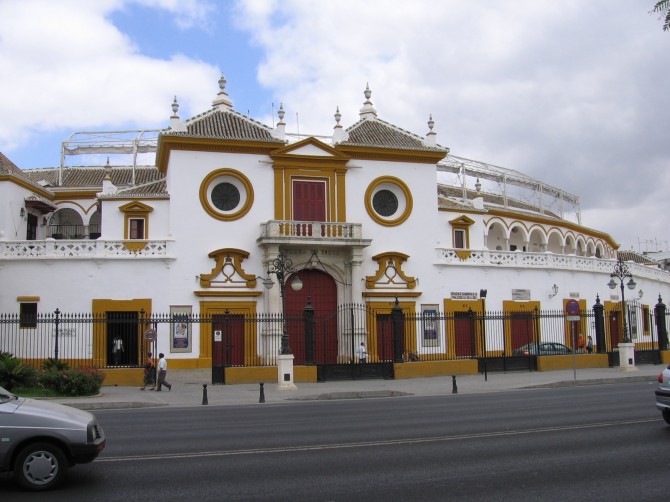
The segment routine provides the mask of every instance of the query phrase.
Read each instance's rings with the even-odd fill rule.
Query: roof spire
[[[366,100],[363,105],[363,106],[360,110],[360,119],[373,119],[377,117],[377,112],[370,100],[371,95],[371,91],[367,82],[366,84],[366,88],[364,92],[364,97],[365,95]]]
[[[283,107],[283,103],[280,103],[279,109],[277,113],[279,121],[276,125],[274,130],[272,132],[272,136],[276,138],[281,140],[285,140],[285,128],[286,124],[283,120],[285,115],[285,112]]]
[[[341,118],[341,114],[339,110],[339,106],[336,107],[336,112],[334,115],[336,122],[334,129],[332,140],[332,144],[335,145],[339,143],[348,139],[348,133],[345,132],[340,122]]]
[[[220,90],[212,104],[214,108],[218,108],[219,110],[224,111],[232,109],[233,104],[225,90],[227,82],[222,72],[220,79],[219,78],[218,82]]]
[[[429,131],[426,136],[423,143],[427,146],[433,147],[437,145],[436,140],[436,132],[433,131],[434,123],[432,116],[430,113],[428,123]]]
[[[178,131],[183,132],[187,130],[186,125],[182,122],[180,120],[178,113],[179,105],[177,101],[177,97],[175,95],[173,102],[171,106],[173,114],[170,118],[170,123],[169,128],[174,131]]]

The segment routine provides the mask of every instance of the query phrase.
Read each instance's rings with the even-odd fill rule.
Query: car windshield
[[[14,395],[2,387],[0,387],[0,403],[4,403],[18,398]]]

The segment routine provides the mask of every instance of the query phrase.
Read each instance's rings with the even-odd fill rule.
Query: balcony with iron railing
[[[362,224],[358,223],[336,222],[306,221],[278,220],[272,220],[261,224],[261,234],[257,241],[259,245],[280,244],[299,244],[338,246],[367,246],[371,243],[371,239],[364,239],[362,233]]]
[[[47,229],[47,238],[51,238],[59,240],[64,239],[73,239],[77,240],[86,238],[91,239],[96,239],[101,236],[99,224],[80,225],[76,224],[58,224],[54,225],[49,225]]]

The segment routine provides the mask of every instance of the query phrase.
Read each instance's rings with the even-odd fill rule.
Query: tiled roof
[[[630,261],[643,265],[648,266],[657,267],[661,268],[661,263],[635,251],[617,251],[617,255],[623,262]]]
[[[34,182],[44,181],[48,183],[47,188],[93,188],[101,187],[105,174],[105,167],[64,167],[63,172],[63,184],[58,187],[59,168],[31,169],[22,172]],[[120,188],[128,187],[132,184],[133,168],[129,166],[113,167],[111,171],[111,179],[113,184]],[[162,175],[157,168],[152,166],[148,167],[135,167],[135,185],[140,185],[162,179]]]
[[[27,175],[27,172],[22,170],[11,161],[3,154],[0,151],[0,175],[6,175],[13,176],[17,178],[21,178],[37,188],[45,188]]]
[[[163,134],[191,137],[223,139],[263,141],[282,144],[285,142],[271,135],[272,129],[233,110],[225,110],[213,109],[193,117],[184,122],[188,131],[181,132],[168,130]]]
[[[102,198],[109,198],[130,197],[132,196],[144,198],[159,197],[165,197],[167,194],[167,187],[165,179],[159,180],[121,190],[113,194],[105,194]]]
[[[340,143],[341,145],[364,146],[394,149],[431,151],[440,152],[446,152],[449,150],[440,146],[433,147],[425,145],[421,137],[397,127],[379,119],[363,119],[347,128],[348,139]]]
[[[0,151],[0,175],[8,175],[8,174],[20,176],[22,172],[18,167],[3,154]]]

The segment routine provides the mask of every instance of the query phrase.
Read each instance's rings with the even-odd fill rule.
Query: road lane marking
[[[501,431],[417,438],[408,438],[358,442],[278,447],[274,448],[264,448],[183,453],[174,453],[104,457],[99,457],[95,462],[118,462],[198,458],[277,453],[355,448],[375,446],[402,445],[422,443],[438,442],[501,437],[554,432],[611,427],[616,426],[641,424],[661,421],[655,417],[654,419],[644,419],[561,426],[505,431]]]

